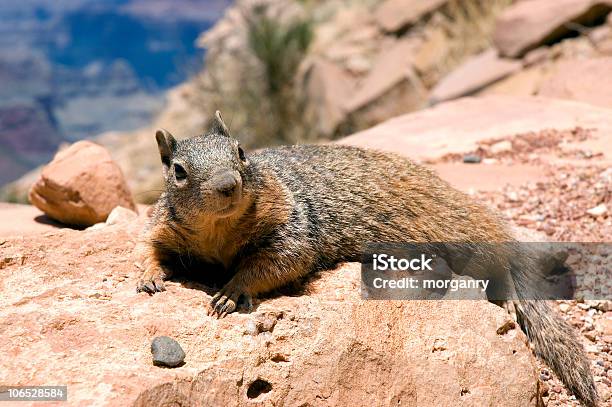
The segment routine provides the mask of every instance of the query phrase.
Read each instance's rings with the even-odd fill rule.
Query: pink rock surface
[[[38,235],[68,227],[47,217],[44,212],[32,205],[15,204],[0,202],[0,238],[20,236],[27,236]],[[114,211],[118,216],[113,219],[110,215],[106,223],[119,223],[127,219],[131,219],[137,215],[130,210],[118,206]],[[150,207],[146,205],[138,205],[140,216],[144,216]]]
[[[568,60],[562,61],[556,64],[548,79],[541,84],[538,94],[543,96],[564,99],[576,100],[603,107],[612,108],[612,57],[604,57],[602,58]]]
[[[472,94],[497,81],[521,69],[523,64],[519,61],[498,57],[497,50],[490,49],[469,59],[464,63],[439,82],[431,92],[430,99],[431,103],[436,103]]]
[[[540,168],[534,165],[524,164],[516,164],[512,165],[502,164],[482,164],[446,163],[440,163],[432,166],[439,176],[456,188],[468,192],[476,190],[483,191],[489,191],[498,190],[508,185],[512,185],[517,186],[529,182],[536,182],[543,176]]]
[[[112,159],[108,151],[103,147],[88,141],[80,141],[59,152],[51,162],[43,170],[40,177],[30,189],[29,198],[32,203],[52,218],[66,224],[78,226],[88,226],[105,221],[110,212],[117,206],[122,206],[128,209],[135,210],[137,209],[120,168]]]
[[[517,2],[505,10],[498,19],[494,35],[494,43],[501,55],[508,57],[521,57],[531,50],[541,45],[556,41],[563,38],[572,32],[569,23],[589,23],[605,16],[612,8],[612,1],[608,0],[530,0]]]
[[[308,282],[308,293],[257,300],[252,314],[232,314],[220,321],[206,315],[204,307],[213,292],[194,282],[169,281],[166,292],[150,296],[136,293],[134,287],[139,274],[131,255],[143,220],[82,231],[64,229],[26,238],[17,237],[0,240],[0,331],[3,339],[0,343],[0,383],[16,385],[67,384],[69,402],[61,405],[147,406],[178,405],[216,406],[285,405],[388,405],[429,406],[484,405],[529,406],[536,391],[535,363],[522,334],[516,327],[503,334],[495,333],[509,318],[503,309],[484,301],[417,301],[403,302],[367,301],[360,299],[359,265],[348,264]],[[175,337],[187,354],[184,366],[170,370],[151,365],[150,342],[158,334]]]
[[[406,79],[411,69],[411,63],[412,53],[416,50],[417,44],[409,40],[400,40],[389,49],[381,52],[374,66],[370,72],[363,80],[358,90],[347,104],[347,110],[353,111],[373,102],[379,97],[388,91],[399,82]]]
[[[386,0],[375,10],[375,19],[382,29],[389,32],[395,32],[418,22],[421,17],[438,9],[448,2],[448,0]]]
[[[606,160],[612,159],[612,110],[598,107],[582,103],[537,97],[511,97],[498,95],[476,98],[465,98],[440,104],[432,108],[394,118],[372,128],[355,134],[339,141],[340,143],[379,149],[398,153],[418,161],[434,160],[447,154],[460,154],[476,150],[479,141],[503,138],[532,131],[536,132],[547,129],[569,130],[578,127],[593,129],[594,138],[589,141],[594,153],[601,153]]]
[[[419,44],[411,40],[400,40],[391,48],[382,52],[370,72],[364,79],[345,105],[345,110],[358,121],[361,128],[373,125],[396,115],[420,109],[425,106],[427,91],[412,66],[411,59]]]
[[[12,204],[0,202],[0,237],[39,234],[55,230],[64,226],[63,225],[49,218],[39,209],[31,205]]]
[[[311,101],[309,108],[314,117],[313,121],[316,123],[317,131],[321,134],[329,135],[334,133],[340,123],[344,121],[346,114],[344,107],[354,90],[355,84],[350,75],[335,64],[321,58],[313,60],[305,75],[306,81],[305,89],[308,100]]]

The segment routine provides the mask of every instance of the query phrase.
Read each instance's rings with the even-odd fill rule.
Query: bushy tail
[[[597,392],[588,361],[583,348],[575,334],[574,329],[558,316],[554,314],[547,304],[541,300],[527,300],[514,302],[519,323],[534,346],[536,355],[545,361],[572,393],[586,406],[593,407],[597,405]]]
[[[514,302],[518,322],[530,341],[534,346],[536,355],[546,362],[571,392],[585,405],[589,407],[595,407],[598,403],[598,397],[589,362],[573,328],[565,321],[551,310],[546,301],[537,299],[538,295],[533,292],[534,287],[533,282],[539,274],[536,263],[533,259],[522,250],[522,254],[515,256],[511,262],[511,272],[518,298]]]

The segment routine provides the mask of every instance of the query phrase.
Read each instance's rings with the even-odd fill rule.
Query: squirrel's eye
[[[187,177],[187,173],[185,169],[180,164],[176,164],[175,162],[174,167],[175,177],[177,181],[181,181],[186,179]]]
[[[243,149],[239,146],[238,147],[238,154],[241,161],[246,161],[246,157]]]

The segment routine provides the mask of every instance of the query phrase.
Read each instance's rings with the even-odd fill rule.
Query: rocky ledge
[[[538,389],[535,362],[522,333],[517,328],[501,329],[512,325],[505,311],[485,301],[365,301],[360,298],[359,265],[350,263],[311,279],[301,291],[259,300],[251,314],[232,314],[221,320],[206,316],[205,307],[212,293],[208,288],[187,280],[169,281],[166,292],[151,296],[134,292],[138,273],[132,254],[145,214],[138,218],[112,222],[81,231],[56,229],[23,237],[0,237],[0,321],[1,343],[0,382],[13,385],[58,384],[68,385],[68,405],[160,406],[165,405],[310,405],[400,405],[418,406],[493,405],[518,406],[533,405]],[[151,340],[163,334],[176,339],[186,352],[185,363],[172,370],[152,365]]]

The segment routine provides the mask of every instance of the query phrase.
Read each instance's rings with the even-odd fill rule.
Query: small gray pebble
[[[249,320],[246,325],[244,333],[250,335],[254,336],[258,335],[260,331],[259,330],[256,322],[252,320]]]
[[[153,339],[151,346],[151,350],[153,357],[153,365],[160,366],[175,367],[181,365],[186,357],[185,353],[177,341],[167,336],[158,336]]]
[[[466,154],[465,156],[464,154],[463,161],[465,163],[479,163],[483,160],[482,159],[480,156],[473,154]]]

